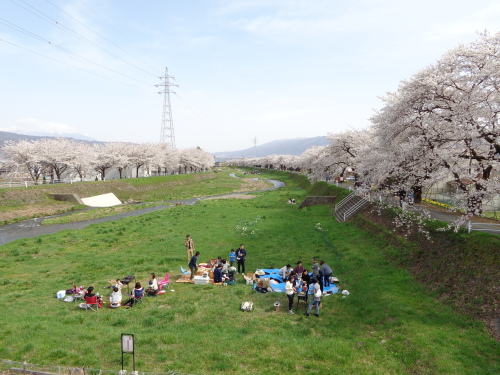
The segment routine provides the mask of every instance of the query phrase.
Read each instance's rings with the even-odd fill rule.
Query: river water
[[[19,239],[36,237],[41,235],[57,233],[63,230],[72,229],[82,229],[92,224],[116,220],[126,217],[138,216],[152,212],[181,204],[186,205],[194,205],[199,201],[207,198],[220,197],[253,193],[273,190],[285,186],[282,181],[272,180],[265,180],[272,183],[273,187],[262,190],[244,193],[237,193],[225,194],[165,202],[158,202],[157,206],[137,210],[100,218],[84,221],[61,224],[45,225],[42,226],[41,224],[45,218],[37,218],[6,225],[0,227],[0,246]]]

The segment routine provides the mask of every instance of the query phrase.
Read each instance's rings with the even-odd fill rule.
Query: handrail
[[[500,229],[491,229],[473,228],[473,224],[477,224],[483,226],[483,225],[486,226],[487,225],[496,226],[500,227],[500,222],[499,224],[495,223],[473,223],[472,221],[468,221],[467,228],[469,234],[472,230],[483,231],[489,231],[500,232]]]
[[[349,201],[355,196],[356,196],[355,191],[354,191],[348,195],[338,203],[335,206],[335,211],[340,208]]]
[[[370,202],[362,197],[360,201],[359,201],[353,206],[347,210],[343,213],[343,217],[344,221],[354,213],[358,211],[357,210],[368,203]]]

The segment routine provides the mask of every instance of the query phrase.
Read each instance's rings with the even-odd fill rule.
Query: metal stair
[[[370,203],[370,193],[364,190],[357,189],[347,196],[342,201],[335,205],[335,216],[338,222],[343,222],[353,215],[361,210],[365,206]]]

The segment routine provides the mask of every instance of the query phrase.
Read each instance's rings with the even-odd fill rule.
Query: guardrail
[[[492,232],[490,231],[496,232],[500,232],[500,222],[499,224],[495,223],[476,223],[469,221],[468,220],[467,229],[469,234],[472,230],[481,231],[485,231]],[[482,228],[477,226],[487,226],[488,228]],[[491,229],[488,227],[493,227],[493,229]],[[494,228],[499,228],[497,229]]]

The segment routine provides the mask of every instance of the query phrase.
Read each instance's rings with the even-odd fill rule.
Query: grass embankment
[[[113,193],[123,202],[158,202],[167,201],[234,192],[258,190],[269,186],[262,181],[255,181],[250,178],[238,179],[231,177],[227,173],[210,173],[165,176],[105,181],[98,181],[70,184],[42,185],[26,188],[12,188],[0,190],[0,225],[36,217],[42,217],[54,215],[82,208],[82,206],[67,202],[60,202],[50,198],[49,194],[73,193],[83,198],[108,193]],[[77,221],[86,220],[141,208],[145,206],[134,205],[125,208],[103,209],[96,209],[92,212],[78,213],[64,218],[52,219],[50,223]]]
[[[424,225],[429,235],[424,235],[415,228],[410,231],[394,231],[392,223],[394,212],[390,208],[379,212],[367,210],[356,217],[355,223],[361,228],[371,234],[380,241],[386,244],[385,250],[388,256],[394,263],[407,269],[430,290],[438,293],[440,300],[445,301],[458,311],[479,319],[483,320],[492,334],[500,338],[500,323],[498,319],[500,312],[499,302],[500,260],[500,237],[476,231],[469,234],[463,229],[458,232],[439,230],[446,225],[439,222],[429,222]]]
[[[351,223],[336,223],[331,216],[330,207],[316,206],[301,210],[286,203],[289,197],[301,200],[308,194],[284,173],[272,172],[261,176],[284,179],[286,188],[258,194],[253,200],[207,200],[193,206],[177,206],[149,214],[91,226],[85,229],[18,241],[0,247],[2,327],[0,334],[0,358],[37,363],[117,370],[121,367],[120,333],[135,333],[136,368],[140,371],[176,371],[200,374],[273,374],[285,372],[301,372],[315,374],[390,374],[413,373],[491,374],[499,372],[499,344],[487,334],[482,323],[459,314],[437,301],[435,293],[430,292],[403,269],[394,267],[386,257],[387,242]],[[286,296],[277,293],[257,294],[240,279],[235,286],[204,286],[185,284],[172,284],[174,290],[130,309],[104,309],[95,314],[79,310],[74,304],[61,302],[53,298],[56,291],[69,288],[72,282],[96,286],[98,291],[107,293],[106,280],[133,274],[145,285],[150,272],[175,274],[181,265],[186,266],[183,238],[191,233],[203,261],[228,253],[230,249],[244,242],[248,251],[247,269],[278,267],[301,260],[309,267],[311,257],[316,256],[327,261],[350,294],[347,298],[335,295],[324,298],[320,317],[287,314],[285,307],[278,313],[272,306],[276,300],[286,307]],[[253,221],[257,216],[261,218],[255,226],[256,236],[244,236],[234,228],[243,220]],[[238,310],[242,301],[254,301],[254,311],[247,313]],[[126,368],[131,369],[131,359],[128,355]]]

